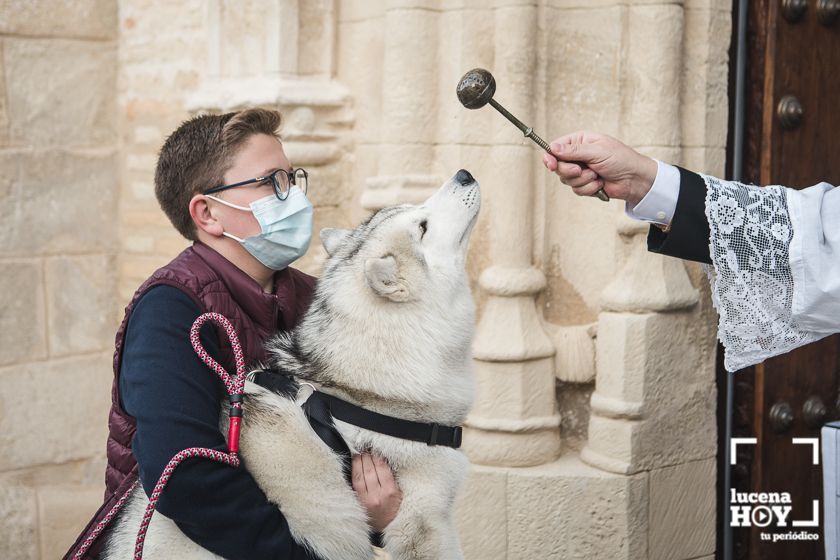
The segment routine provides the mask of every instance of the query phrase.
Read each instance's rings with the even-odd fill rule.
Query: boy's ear
[[[351,230],[347,229],[329,228],[322,228],[319,233],[321,241],[328,255],[332,256],[335,251],[350,234]]]
[[[365,260],[365,274],[367,283],[376,294],[396,302],[404,302],[410,300],[410,295],[407,287],[400,280],[398,276],[398,268],[396,259],[391,255],[378,258],[369,258]]]
[[[221,224],[213,215],[204,195],[196,194],[191,199],[189,205],[189,213],[197,230],[203,231],[215,237],[222,237],[223,229]]]

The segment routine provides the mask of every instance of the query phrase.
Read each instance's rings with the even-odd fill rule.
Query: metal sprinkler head
[[[477,109],[487,104],[492,98],[496,89],[495,79],[489,71],[481,68],[476,68],[469,71],[462,77],[457,86],[456,92],[459,100],[463,106],[469,109]]]

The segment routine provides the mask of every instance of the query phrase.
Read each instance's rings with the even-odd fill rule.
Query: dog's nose
[[[472,175],[468,171],[464,169],[460,169],[456,174],[454,178],[459,183],[463,186],[469,185],[475,181]]]

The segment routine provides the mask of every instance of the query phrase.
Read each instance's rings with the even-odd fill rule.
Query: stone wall
[[[0,558],[59,558],[101,501],[103,490],[104,456],[115,322],[118,236],[117,118],[115,101],[117,62],[116,3],[108,0],[78,0],[70,2],[7,0],[0,2],[0,348],[0,532]]]
[[[142,282],[157,268],[179,253],[188,243],[172,226],[155,199],[153,180],[158,152],[166,137],[189,115],[184,109],[185,99],[196,87],[206,65],[207,56],[204,38],[204,1],[195,0],[183,2],[169,2],[119,1],[119,19],[114,23],[119,42],[118,57],[118,85],[115,97],[121,147],[118,157],[119,180],[118,294],[121,305],[119,313]]]

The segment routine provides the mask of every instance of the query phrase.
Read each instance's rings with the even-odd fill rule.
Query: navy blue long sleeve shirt
[[[132,444],[141,482],[147,495],[151,493],[165,466],[176,453],[188,447],[205,447],[227,452],[226,442],[219,429],[220,407],[226,392],[221,380],[197,357],[189,341],[189,332],[193,321],[202,313],[190,297],[177,288],[161,285],[152,288],[137,301],[131,313],[126,330],[119,384],[120,397],[126,411],[136,419],[136,431]],[[189,538],[210,551],[229,559],[318,560],[316,556],[293,540],[287,522],[278,507],[270,503],[247,470],[247,464],[235,468],[203,458],[190,458],[177,467],[158,503],[158,511],[171,518]],[[208,353],[219,360],[219,343],[214,329],[206,325],[201,331],[201,341]]]

